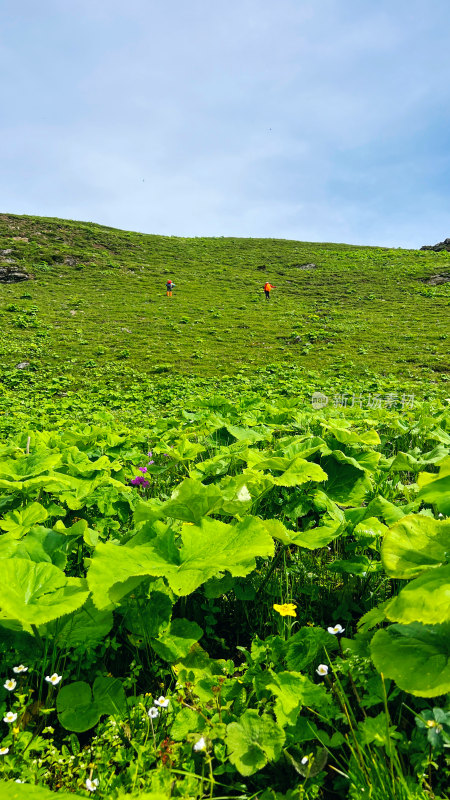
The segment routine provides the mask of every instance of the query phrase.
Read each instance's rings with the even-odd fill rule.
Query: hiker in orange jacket
[[[275,288],[278,288],[268,283],[270,282],[266,282],[264,285],[264,291],[266,300],[270,300],[270,291]]]

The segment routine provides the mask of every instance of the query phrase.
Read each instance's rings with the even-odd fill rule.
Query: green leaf
[[[13,511],[6,515],[0,522],[0,527],[5,531],[9,531],[15,538],[19,538],[25,534],[31,527],[46,520],[49,516],[47,511],[39,502],[35,502],[23,508]]]
[[[358,724],[358,739],[362,745],[369,745],[373,743],[377,746],[384,746],[389,754],[392,745],[392,739],[399,738],[399,735],[395,733],[397,729],[396,726],[390,725],[385,713],[383,712],[374,717],[367,717]]]
[[[450,564],[429,571],[407,584],[395,598],[387,605],[385,612],[388,619],[406,624],[414,622],[421,622],[427,624],[442,623],[450,620]]]
[[[335,502],[343,506],[358,506],[364,501],[369,491],[371,491],[372,485],[371,481],[363,471],[350,464],[336,460],[335,453],[333,455],[323,458],[321,462],[328,476],[328,480],[323,488],[327,495]]]
[[[203,631],[197,623],[180,618],[172,620],[172,621],[167,631],[161,634],[158,638],[151,641],[151,646],[160,657],[171,663],[176,662],[186,657],[195,643],[202,637]]]
[[[259,716],[256,710],[248,710],[240,717],[238,722],[233,722],[227,725],[226,743],[229,750],[229,758],[231,762],[243,776],[249,776],[261,769],[270,761],[277,761],[280,756],[285,737],[283,730],[267,715]]]
[[[424,625],[420,623],[414,623],[409,625],[395,624],[376,632],[370,646],[371,653],[375,666],[385,677],[392,678],[401,689],[419,697],[433,697],[450,692],[450,624],[434,625]]]
[[[405,516],[391,527],[386,534],[383,541],[381,551],[382,559],[385,570],[390,576],[398,578],[406,578],[415,577],[425,570],[438,567],[447,561],[447,555],[450,551],[450,520],[438,520],[418,514]]]
[[[118,679],[107,677],[97,677],[92,688],[84,681],[77,681],[62,687],[58,693],[56,703],[59,722],[65,729],[76,732],[82,732],[90,729],[97,723],[103,714],[114,715],[122,715],[126,710],[126,697],[121,683]]]
[[[142,638],[146,641],[150,638],[157,637],[167,629],[169,625],[171,617],[173,604],[169,594],[169,588],[166,591],[152,590],[149,598],[145,600],[140,600],[138,604],[134,601],[122,603],[120,607],[120,613],[123,614],[124,622],[128,630],[134,635]]]
[[[236,525],[230,525],[204,517],[198,526],[183,525],[181,534],[182,544],[180,551],[175,545],[173,532],[169,531],[147,545],[130,547],[99,543],[95,551],[87,577],[97,608],[107,607],[111,602],[111,589],[118,583],[122,583],[132,576],[158,576],[166,578],[172,590],[179,595],[188,595],[210,578],[222,571],[227,571],[234,576],[245,576],[255,568],[255,556],[272,556],[274,551],[274,543],[259,519],[247,517]]]
[[[450,456],[441,462],[438,477],[433,473],[420,473],[418,477],[418,483],[421,488],[416,498],[436,507],[438,511],[446,515],[450,515]]]
[[[183,708],[176,716],[172,724],[171,731],[171,737],[176,741],[184,741],[189,733],[200,733],[204,730],[206,722],[203,716],[202,716],[193,709],[189,708]]]
[[[332,541],[342,534],[345,526],[339,523],[331,524],[330,525],[320,526],[316,528],[312,528],[306,531],[294,534],[292,538],[292,543],[296,545],[307,549],[312,550],[327,546]]]
[[[31,561],[17,558],[1,561],[2,575],[2,581],[0,585],[0,606],[5,613],[14,619],[18,619],[22,623],[40,625],[65,615],[81,607],[87,599],[89,594],[85,587],[85,580],[76,578],[67,578],[61,570],[51,564],[43,563],[37,564]]]
[[[30,784],[31,783],[17,784],[14,780],[8,781],[0,780],[0,795],[3,800],[55,800],[55,792],[52,791],[42,786]],[[58,791],[58,800],[81,800],[82,797],[85,798],[85,794],[83,795]]]
[[[83,646],[85,650],[95,647],[102,642],[112,629],[113,623],[113,615],[110,610],[104,611],[98,611],[95,607],[90,597],[83,607],[74,612],[62,626],[58,623],[51,623],[47,630],[54,636],[59,647],[73,648]]]
[[[298,672],[302,670],[316,659],[322,652],[325,647],[329,653],[338,648],[338,644],[336,641],[336,637],[321,628],[315,627],[303,627],[295,634],[289,638],[287,648],[286,663],[289,669]]]
[[[378,433],[374,430],[369,430],[362,433],[361,434],[348,428],[344,428],[332,423],[321,422],[321,425],[325,430],[330,432],[338,442],[345,444],[362,444],[375,446],[381,443]]]
[[[272,476],[274,484],[285,487],[294,486],[299,486],[310,481],[321,482],[327,480],[327,475],[319,465],[308,461],[298,457],[292,462],[288,468],[282,475],[277,477]]]
[[[221,493],[219,489],[216,485],[212,484],[205,486],[200,482],[191,478],[187,478],[176,488],[172,494],[171,499],[164,504],[163,509],[163,513],[165,517],[170,517],[197,524],[199,523],[202,517],[212,512],[215,506],[219,504],[222,499]]]
[[[34,455],[25,455],[15,459],[4,459],[0,464],[0,477],[9,481],[19,481],[21,482],[53,469],[61,464],[62,458],[61,454],[57,453],[50,453],[38,453]]]

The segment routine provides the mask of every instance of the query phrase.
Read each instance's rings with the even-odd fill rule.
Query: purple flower
[[[149,451],[148,453],[148,457],[151,458],[152,456],[152,451]]]
[[[150,465],[155,463],[154,460],[151,460],[147,463]]]
[[[149,481],[145,479],[143,475],[139,475],[130,481],[130,484],[136,486],[141,486],[145,488],[149,486]]]
[[[147,467],[145,466],[143,467],[138,467],[139,471],[143,472],[141,473],[146,473],[147,471]]]

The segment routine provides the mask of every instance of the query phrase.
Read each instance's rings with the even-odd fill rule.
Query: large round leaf
[[[450,621],[450,564],[429,571],[407,584],[395,598],[387,605],[385,613],[389,620],[405,623],[420,622],[428,624],[439,623]]]
[[[401,689],[421,697],[433,697],[450,691],[450,623],[432,626],[415,623],[408,625],[396,624],[378,631],[373,638],[370,646],[372,658],[377,669],[386,677],[393,679]]]
[[[58,718],[62,726],[68,730],[76,732],[83,732],[93,727],[103,714],[116,715],[122,714],[126,707],[126,697],[121,683],[118,679],[107,677],[97,677],[94,683],[92,691],[89,685],[83,681],[77,681],[62,687],[57,696],[57,708]]]
[[[439,566],[447,561],[446,553],[450,552],[450,520],[438,520],[418,514],[405,516],[394,524],[385,535],[381,550],[383,564],[388,574],[397,578],[409,578],[417,576],[426,569]]]
[[[36,563],[25,559],[13,558],[0,561],[2,574],[2,580],[0,584],[0,608],[12,618],[17,619],[26,624],[40,625],[70,613],[84,604],[90,593],[86,589],[86,583],[83,579],[73,578],[67,578],[61,570],[52,564],[44,563]]]
[[[243,776],[248,776],[263,768],[269,760],[275,761],[279,758],[285,737],[284,731],[267,715],[260,716],[256,710],[247,710],[240,718],[238,722],[228,723],[227,730],[226,743],[229,749],[229,759]]]

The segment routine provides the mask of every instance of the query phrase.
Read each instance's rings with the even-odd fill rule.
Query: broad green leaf
[[[321,482],[327,480],[327,475],[319,465],[308,461],[298,457],[295,459],[281,476],[273,476],[273,481],[276,485],[288,487],[301,485],[310,481]]]
[[[34,502],[24,508],[13,511],[6,515],[0,522],[0,528],[12,534],[15,538],[19,538],[25,534],[29,529],[35,525],[44,521],[48,518],[48,512],[40,503]]]
[[[388,532],[388,528],[375,517],[366,518],[356,526],[354,530],[354,534],[365,536],[369,536],[374,537],[383,536]]]
[[[126,712],[126,697],[121,683],[118,679],[107,677],[97,677],[92,688],[84,681],[79,681],[63,686],[58,693],[56,703],[59,722],[65,729],[76,732],[82,732],[88,730],[94,726],[104,714],[118,716]]]
[[[150,596],[145,600],[133,601],[122,603],[120,607],[120,612],[123,616],[126,627],[133,635],[141,637],[146,641],[151,638],[158,637],[162,632],[168,628],[171,617],[173,605],[168,593],[171,590],[163,591],[151,591]]]
[[[168,629],[157,638],[151,641],[151,645],[157,654],[166,661],[173,663],[178,661],[186,657],[194,644],[202,637],[203,631],[195,622],[184,619],[177,618],[172,621]]]
[[[216,506],[220,503],[222,496],[218,487],[213,484],[205,486],[202,483],[191,478],[187,478],[175,489],[169,501],[164,504],[163,511],[164,516],[198,524],[202,517],[212,512]]]
[[[17,784],[14,780],[8,781],[0,780],[0,795],[3,800],[55,800],[55,792],[43,786],[35,785],[29,783]],[[76,794],[69,792],[58,791],[58,800],[80,800],[87,795]]]
[[[419,697],[433,697],[450,692],[450,624],[432,625],[424,625],[418,622],[408,625],[394,624],[385,629],[377,631],[372,640],[370,648],[375,667],[386,677],[393,679],[401,689]]]
[[[67,578],[61,570],[51,564],[43,563],[37,564],[31,561],[17,558],[0,561],[2,572],[2,581],[0,585],[0,606],[4,612],[12,618],[29,625],[40,625],[65,615],[81,607],[87,599],[89,594],[85,587],[85,580],[76,578]]]
[[[333,453],[333,455],[322,459],[322,464],[328,476],[328,480],[323,488],[327,495],[335,502],[343,506],[358,506],[366,497],[372,487],[372,483],[364,472],[350,464],[336,460]]]
[[[16,459],[5,459],[0,462],[0,478],[10,481],[25,481],[30,478],[52,470],[61,463],[62,457],[60,453],[48,453],[43,452],[32,455],[24,455]]]
[[[383,541],[381,551],[382,559],[385,570],[390,576],[398,578],[410,578],[418,575],[425,570],[438,567],[447,561],[447,555],[450,551],[450,520],[438,520],[418,514],[405,516],[391,527],[386,534]]]
[[[450,622],[450,565],[445,565],[428,571],[410,582],[399,593],[387,606],[385,610],[386,615],[389,620],[406,624],[414,622],[421,622],[427,624]]]
[[[302,670],[307,666],[318,658],[320,653],[321,658],[324,648],[327,652],[331,652],[337,648],[336,637],[321,628],[315,627],[303,627],[299,631],[289,638],[287,645],[286,663],[289,669],[298,672]]]
[[[177,714],[171,726],[171,737],[176,741],[184,741],[189,733],[200,733],[204,730],[206,722],[204,717],[193,709],[189,708],[182,708]]]
[[[247,710],[238,720],[227,725],[226,743],[229,750],[229,759],[242,775],[249,776],[261,769],[270,761],[277,761],[280,756],[285,737],[283,730],[266,714],[260,716],[256,710]]]
[[[332,541],[342,534],[345,526],[337,522],[333,524],[312,528],[306,531],[292,534],[292,543],[296,545],[307,549],[312,550],[327,546]]]
[[[375,446],[381,443],[378,433],[374,430],[369,430],[362,433],[361,434],[351,429],[340,427],[333,423],[329,423],[321,422],[321,426],[332,434],[337,441],[343,444],[362,444]]]
[[[440,465],[439,474],[429,473],[419,473],[418,480],[418,484],[421,488],[416,498],[436,507],[438,511],[450,517],[450,455]]]
[[[0,537],[0,558],[12,557],[31,560],[37,563],[46,562],[51,563],[63,570],[67,562],[67,555],[76,543],[76,538],[68,537],[42,526],[35,526],[20,539],[15,538],[10,532]]]
[[[295,671],[275,673],[268,669],[263,675],[265,688],[271,691],[277,699],[275,705],[275,713],[278,724],[282,727],[295,724],[299,712],[304,705],[315,709],[322,710],[331,704],[331,697],[326,691],[323,685],[313,683],[307,676]]]
[[[82,646],[87,650],[100,644],[110,632],[113,626],[113,615],[110,610],[100,611],[96,609],[91,599],[88,599],[84,606],[71,614],[67,621],[56,622],[48,624],[47,631],[53,635],[59,647],[73,648]]]
[[[179,595],[187,595],[219,572],[228,571],[234,576],[245,576],[255,568],[255,556],[272,556],[274,551],[274,544],[260,520],[249,516],[235,525],[229,525],[206,517],[202,519],[200,525],[183,525],[181,534],[182,544],[180,550],[175,546],[174,535],[170,530],[147,545],[130,548],[101,543],[97,545],[87,577],[97,608],[107,607],[111,601],[110,589],[116,584],[125,582],[131,576],[158,576],[166,578],[172,590]]]

